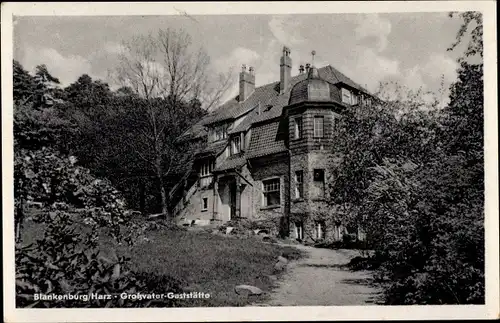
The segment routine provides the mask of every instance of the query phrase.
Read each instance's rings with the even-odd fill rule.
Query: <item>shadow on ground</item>
[[[324,268],[341,269],[347,269],[347,265],[345,264],[309,264],[305,263],[307,264],[299,264],[298,267],[307,267],[320,268]]]

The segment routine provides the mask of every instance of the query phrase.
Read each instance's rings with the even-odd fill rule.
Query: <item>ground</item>
[[[256,300],[243,295],[237,295],[234,289],[236,285],[245,284],[256,286],[263,290],[265,295],[258,297],[262,299],[275,287],[276,281],[269,277],[273,275],[273,268],[278,256],[285,254],[293,259],[300,257],[300,253],[292,247],[263,242],[256,237],[244,238],[207,233],[202,231],[196,232],[181,230],[160,229],[146,232],[147,240],[140,241],[131,248],[124,245],[118,246],[107,236],[100,234],[101,253],[108,258],[113,259],[117,255],[125,255],[131,257],[131,270],[144,275],[169,276],[180,282],[183,291],[203,292],[211,295],[210,299],[196,300],[184,300],[178,305],[183,307],[202,306],[245,306]],[[23,231],[23,244],[32,243],[43,236],[44,225],[27,221]]]
[[[350,305],[364,305],[376,303],[380,291],[373,286],[371,273],[367,271],[350,271],[343,267],[352,258],[360,255],[356,250],[336,249],[338,250],[314,248],[300,245],[295,246],[307,254],[307,256],[296,261],[289,263],[287,272],[279,281],[278,287],[270,293],[269,299],[264,302],[257,302],[252,305],[261,306],[317,306]]]
[[[210,293],[211,298],[207,300],[183,301],[179,306],[241,306],[256,305],[260,306],[299,305],[358,305],[374,303],[378,290],[372,286],[370,272],[362,271],[351,272],[343,266],[360,253],[356,250],[336,249],[338,250],[314,248],[297,244],[271,243],[262,242],[259,237],[242,237],[213,234],[203,231],[193,232],[182,230],[159,229],[146,232],[147,239],[140,241],[134,247],[116,246],[111,239],[101,236],[101,252],[109,257],[116,252],[130,257],[132,270],[143,275],[169,276],[180,282],[182,290],[187,291]],[[27,244],[35,241],[43,235],[43,225],[28,221],[24,229],[23,242]],[[253,285],[263,290],[263,295],[249,297],[236,294],[234,287],[241,284]],[[273,269],[278,257],[284,255],[290,259],[286,271],[278,273]]]

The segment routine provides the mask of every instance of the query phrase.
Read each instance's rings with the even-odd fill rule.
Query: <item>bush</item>
[[[342,240],[345,245],[349,245],[357,241],[357,237],[356,234],[346,234],[348,233],[344,234],[343,233]]]
[[[158,224],[146,223],[142,226],[130,221],[123,201],[119,193],[107,181],[94,178],[87,170],[75,165],[74,161],[50,149],[43,148],[37,151],[17,150],[15,163],[16,181],[16,221],[21,224],[24,217],[24,203],[32,199],[45,202],[32,219],[45,229],[42,238],[27,246],[16,244],[16,306],[21,307],[115,307],[168,306],[174,303],[166,299],[158,301],[125,299],[119,297],[97,299],[89,295],[113,295],[143,293],[159,291],[158,286],[168,286],[169,290],[179,290],[179,284],[170,278],[137,274],[129,269],[129,259],[125,257],[117,257],[108,260],[100,254],[98,247],[99,234],[105,231],[118,243],[126,242],[131,246],[145,230],[158,229]],[[35,298],[42,294],[75,295],[77,299],[48,300]],[[70,211],[76,207],[78,211]]]
[[[116,296],[124,293],[128,294],[173,291],[180,291],[180,284],[176,281],[169,277],[133,273],[129,268],[130,259],[123,257],[108,259],[101,256],[96,243],[98,238],[96,230],[92,230],[87,234],[77,231],[77,224],[67,212],[56,212],[51,215],[43,237],[33,245],[16,247],[16,306],[21,307],[117,307],[170,306],[174,304],[171,300],[166,299],[158,300],[142,300],[114,298],[106,299],[96,299],[88,296],[92,294]],[[80,295],[77,299],[50,300],[36,299],[35,295],[49,295],[53,293],[60,295]]]

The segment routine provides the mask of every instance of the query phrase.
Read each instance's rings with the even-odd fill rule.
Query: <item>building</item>
[[[229,220],[243,218],[254,220],[269,228],[275,234],[293,237],[302,240],[339,240],[348,229],[343,226],[341,211],[329,204],[326,184],[329,177],[329,165],[340,158],[335,155],[332,137],[337,122],[345,108],[371,102],[372,96],[363,88],[331,66],[317,68],[308,64],[301,66],[297,75],[292,76],[292,60],[289,49],[284,46],[279,65],[280,81],[255,87],[256,76],[252,67],[247,70],[244,65],[239,76],[239,94],[188,130],[180,139],[203,145],[194,158],[193,167],[171,192],[171,197],[178,196],[179,201],[173,211],[178,220],[200,225],[225,222]]]

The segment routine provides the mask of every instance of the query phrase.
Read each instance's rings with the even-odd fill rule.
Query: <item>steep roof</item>
[[[182,135],[198,138],[207,135],[206,126],[236,119],[248,113],[244,120],[234,128],[230,130],[229,134],[246,131],[253,128],[248,149],[245,154],[236,158],[229,158],[218,168],[227,169],[241,166],[245,158],[253,158],[286,151],[286,147],[283,139],[278,138],[279,119],[285,106],[289,105],[292,90],[297,83],[304,82],[307,78],[307,72],[291,77],[288,89],[281,95],[279,81],[256,87],[253,93],[243,102],[239,102],[239,97],[235,96],[223,104],[216,110],[209,114]],[[318,76],[332,85],[344,84],[366,94],[371,95],[367,90],[330,65],[318,69]],[[227,140],[222,142],[211,143],[198,154],[198,158],[208,155],[218,155],[227,145]],[[340,103],[341,99],[338,89],[331,88],[331,98]],[[294,95],[298,95],[301,90],[297,87],[298,91]]]
[[[203,119],[198,122],[189,128],[180,136],[175,140],[180,143],[181,142],[188,140],[192,140],[201,138],[205,137],[208,133],[207,129],[206,128],[203,123]]]
[[[253,124],[277,118],[281,116],[283,107],[287,106],[289,101],[291,88],[299,82],[307,79],[307,73],[302,73],[291,78],[288,90],[282,94],[279,93],[279,81],[267,84],[256,88],[246,101],[240,102],[238,95],[225,102],[218,108],[206,116],[191,128],[186,131],[180,138],[191,137],[199,138],[207,135],[205,126],[214,123],[232,120],[249,112],[260,104],[261,110],[259,115],[251,118]],[[367,90],[330,65],[318,69],[319,77],[333,84],[342,83],[367,94],[371,94]],[[245,126],[248,126],[248,119]],[[235,132],[234,128],[231,133]]]
[[[246,164],[246,162],[247,158],[242,154],[238,154],[238,155],[229,156],[227,159],[222,162],[219,166],[215,168],[215,172],[219,171],[223,171],[233,169],[239,168]]]
[[[238,96],[234,97],[223,104],[216,110],[211,113],[202,120],[202,124],[206,125],[236,118],[243,115],[256,107],[260,103],[267,101],[273,96],[276,95],[274,89],[276,83],[272,83],[256,88],[254,91],[245,101],[241,102],[238,101]]]
[[[252,111],[244,118],[242,122],[235,127],[229,131],[229,134],[232,134],[240,132],[244,132],[248,130],[251,126],[256,117],[260,114],[259,109],[261,109],[261,107],[257,107]]]
[[[271,154],[287,151],[285,144],[283,139],[278,138],[279,121],[273,121],[268,123],[262,124],[252,129],[252,133],[250,143],[246,154],[247,158],[255,158]]]
[[[326,80],[335,84],[336,83],[342,83],[346,84],[351,87],[356,89],[367,94],[371,95],[371,94],[368,90],[356,83],[339,71],[330,65],[327,65],[324,72],[325,74],[326,75],[322,75],[322,69],[319,69],[320,75],[320,77],[324,78]]]
[[[289,100],[291,88],[297,83],[307,78],[307,73],[302,73],[291,78],[288,90],[282,94],[279,93],[279,82],[270,83],[256,88],[254,92],[250,95],[248,99],[242,102],[238,102],[238,96],[234,97],[223,104],[217,109],[203,119],[202,124],[206,125],[236,118],[248,112],[260,103],[262,111],[258,117],[253,118],[253,123],[256,123],[276,118],[282,114],[283,107],[287,105]],[[360,91],[370,94],[368,91],[336,69],[329,65],[318,69],[319,77],[333,84],[342,83]],[[266,111],[266,107],[271,107]]]
[[[196,156],[197,158],[201,158],[209,156],[216,156],[223,152],[228,143],[227,139],[219,141],[209,143],[209,144],[198,152],[197,152]]]

